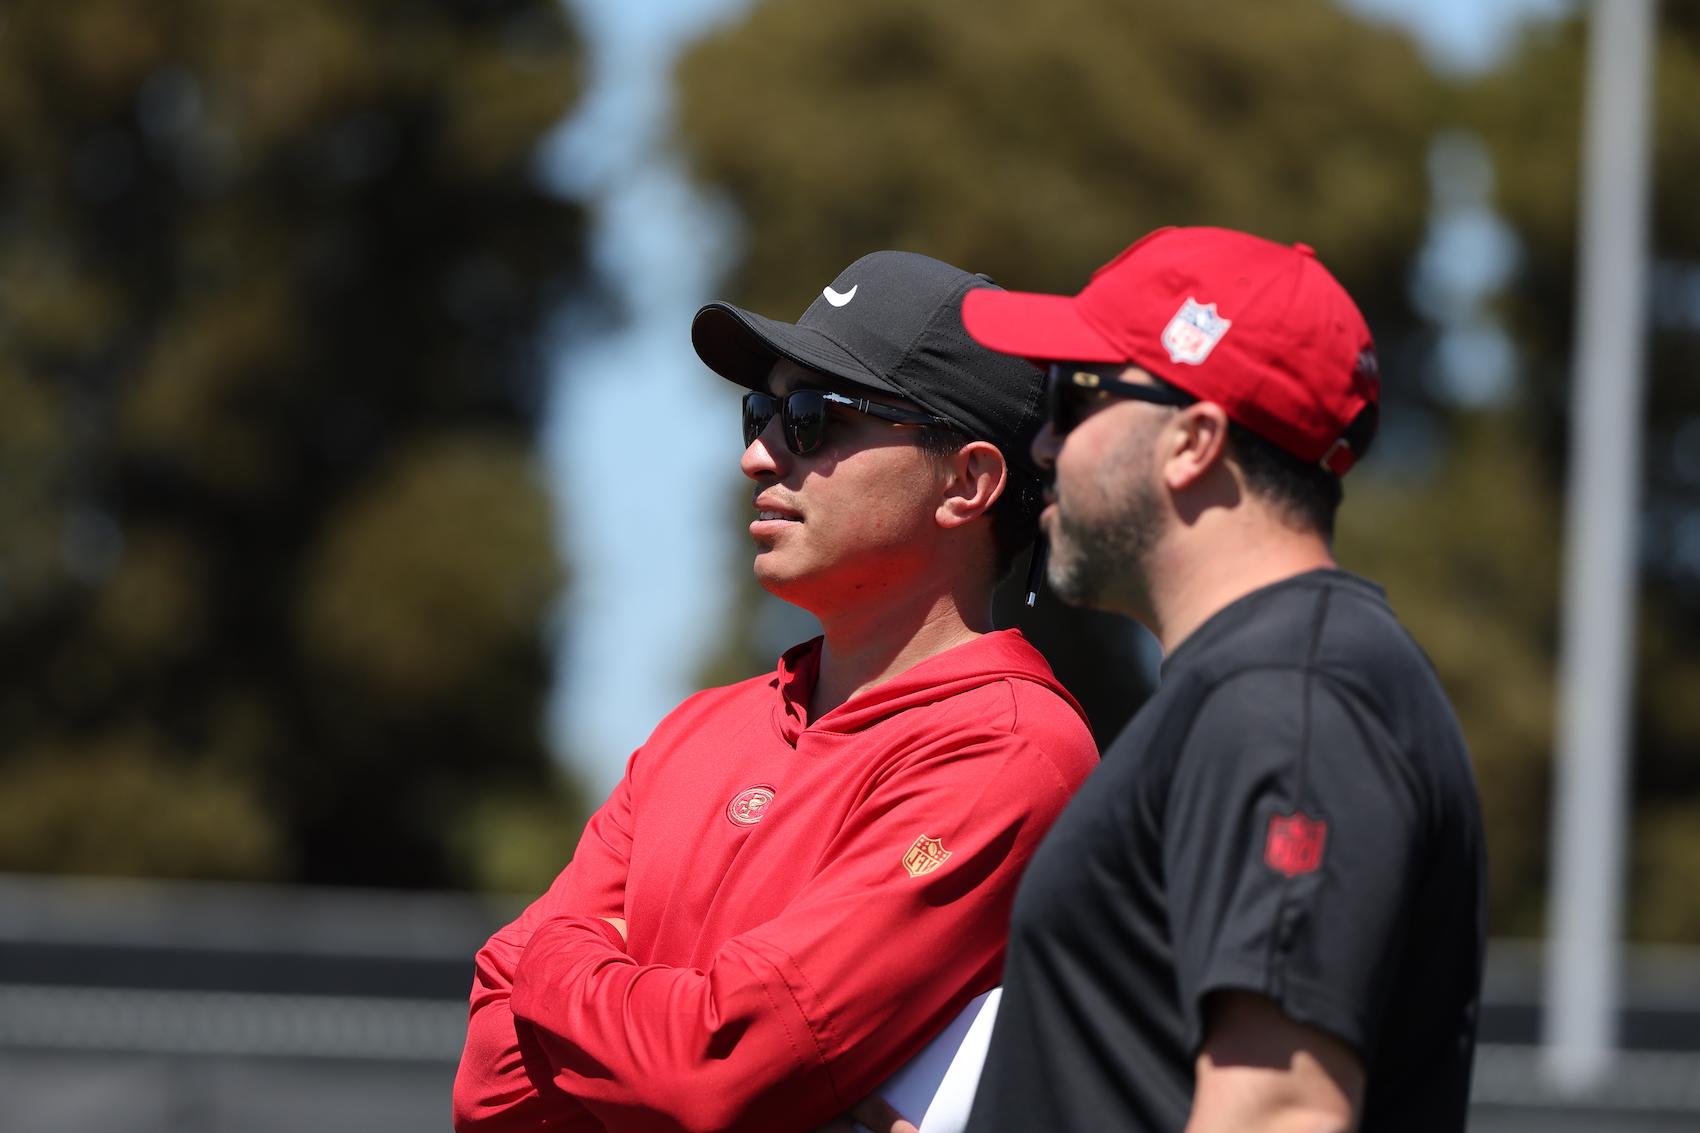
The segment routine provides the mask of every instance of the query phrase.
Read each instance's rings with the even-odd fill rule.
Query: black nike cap
[[[1013,469],[1039,477],[1028,448],[1043,422],[1043,374],[1028,361],[982,347],[965,332],[960,311],[963,295],[977,288],[1000,288],[988,279],[924,255],[888,250],[867,254],[848,267],[813,300],[795,324],[771,319],[723,302],[711,302],[697,311],[691,326],[692,345],[704,363],[722,377],[749,388],[761,389],[774,362],[782,357],[819,372],[896,395],[956,424],[967,436],[995,444]]]

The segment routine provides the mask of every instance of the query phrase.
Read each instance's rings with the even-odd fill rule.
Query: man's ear
[[[1190,405],[1180,410],[1165,424],[1161,433],[1164,459],[1163,474],[1166,485],[1172,492],[1192,487],[1224,461],[1227,451],[1229,420],[1220,405],[1205,401]]]
[[[941,527],[950,528],[960,527],[986,513],[1005,490],[1008,478],[1007,464],[1002,453],[989,442],[976,440],[966,443],[944,461],[946,473],[942,487],[942,497],[936,513],[937,520]]]

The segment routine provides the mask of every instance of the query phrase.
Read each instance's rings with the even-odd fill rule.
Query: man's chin
[[[807,573],[797,570],[794,564],[787,564],[783,556],[773,549],[759,549],[753,561],[753,573],[759,585],[768,593],[791,604],[802,605],[799,598],[806,589]]]
[[[1095,565],[1070,549],[1054,545],[1047,565],[1046,578],[1050,590],[1067,605],[1115,613],[1116,608],[1109,595],[1109,581]]]
[[[1080,577],[1072,574],[1060,577],[1047,571],[1047,580],[1050,590],[1063,602],[1068,605],[1081,608],[1099,610],[1109,610],[1108,605],[1104,601],[1099,588],[1086,585]]]

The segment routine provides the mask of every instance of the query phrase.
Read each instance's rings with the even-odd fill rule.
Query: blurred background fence
[[[0,875],[0,1110],[6,1129],[42,1133],[296,1133],[416,1133],[448,1129],[447,1097],[464,1030],[471,954],[519,903],[478,896],[220,884],[44,878]],[[1491,951],[1471,1128],[1486,1133],[1692,1131],[1700,1121],[1700,948],[1642,946],[1628,954],[1622,1028],[1625,1046],[1611,1082],[1582,1102],[1554,1093],[1537,1065],[1542,949],[1530,941],[1500,940]]]
[[[1204,13],[1151,0],[644,0],[80,0],[0,4],[0,1018],[0,1130],[443,1128],[472,951],[520,894],[537,892],[568,858],[584,818],[659,715],[695,686],[754,673],[811,628],[753,587],[740,529],[735,400],[690,354],[689,313],[711,296],[792,318],[845,263],[878,246],[929,252],[1019,288],[1068,291],[1137,234],[1162,224],[1221,223],[1312,245],[1361,301],[1381,347],[1388,410],[1376,449],[1352,477],[1336,546],[1342,563],[1377,580],[1437,663],[1470,740],[1488,825],[1495,946],[1476,1117],[1480,1129],[1693,1128],[1700,1071],[1694,948],[1700,947],[1700,216],[1700,4],[1660,4],[1653,62],[1644,388],[1635,567],[1623,1052],[1601,1092],[1563,1109],[1535,1067],[1540,940],[1547,930],[1562,504],[1569,469],[1583,62],[1590,18],[1611,19],[1613,0],[1219,0]],[[999,614],[1038,642],[1107,740],[1140,702],[1155,656],[1142,630],[1047,601],[1032,615],[1005,600]]]

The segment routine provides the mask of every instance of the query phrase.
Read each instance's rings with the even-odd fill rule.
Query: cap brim
[[[972,338],[986,348],[1040,362],[1063,360],[1090,362],[1113,362],[1126,360],[1126,353],[1114,346],[1080,316],[1072,296],[1004,291],[982,288],[969,291],[962,302],[963,324]]]
[[[763,389],[774,362],[782,357],[809,368],[857,384],[904,395],[819,330],[767,318],[723,302],[713,302],[698,310],[691,325],[691,343],[702,362],[722,377],[751,389]]]

